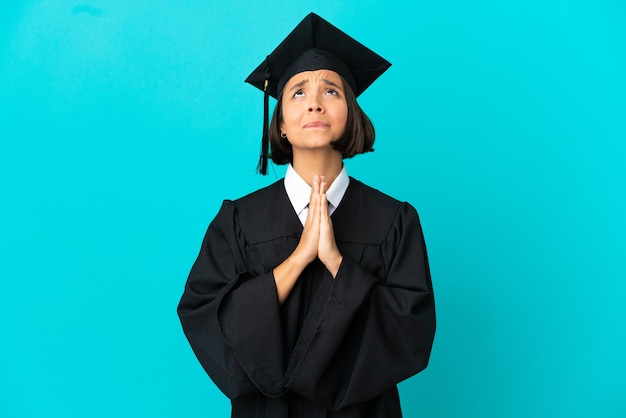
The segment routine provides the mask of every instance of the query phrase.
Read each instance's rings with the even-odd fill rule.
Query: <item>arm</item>
[[[326,185],[325,178],[315,175],[313,179],[309,206],[309,210],[302,234],[298,245],[292,254],[282,263],[273,270],[279,302],[281,304],[285,301],[302,272],[318,256],[334,278],[337,274],[342,258],[335,241],[326,198]]]
[[[284,343],[279,305],[286,299],[304,268],[317,257],[320,231],[320,190],[325,190],[325,185],[317,175],[311,194],[311,208],[299,244],[292,254],[272,271],[254,276],[247,270],[245,250],[246,241],[240,228],[235,206],[230,202],[225,202],[206,233],[200,253],[191,271],[178,311],[185,333],[197,357],[209,375],[223,392],[232,398],[260,391],[267,396],[274,397],[280,396],[285,390],[282,384],[285,368]]]
[[[261,392],[270,397],[280,396],[284,391],[282,380],[284,373],[284,349],[280,315],[273,276],[271,271],[254,277],[247,271],[243,249],[245,240],[239,227],[235,206],[230,202],[226,201],[209,227],[203,242],[200,253],[191,271],[178,308],[178,312],[184,331],[198,359],[217,386],[231,399],[248,394]]]
[[[406,203],[400,210],[385,244],[381,250],[384,258],[390,260],[384,282],[370,273],[355,260],[344,257],[336,277],[315,319],[302,330],[300,338],[288,365],[285,381],[286,387],[308,398],[321,403],[334,410],[373,398],[426,367],[429,357],[435,330],[434,301],[425,247],[417,213]]]

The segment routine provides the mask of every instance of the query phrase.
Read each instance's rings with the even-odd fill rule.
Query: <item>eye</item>
[[[336,96],[340,95],[339,94],[335,89],[328,89],[326,92],[326,94]]]
[[[294,93],[293,97],[295,98],[302,97],[304,96],[304,92],[302,90],[298,90]]]

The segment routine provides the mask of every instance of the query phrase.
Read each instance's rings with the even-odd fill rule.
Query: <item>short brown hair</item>
[[[371,121],[359,105],[352,90],[342,77],[348,110],[348,114],[346,128],[343,135],[337,140],[332,143],[333,148],[341,153],[343,158],[350,158],[358,154],[374,151],[373,146],[375,138],[375,130]],[[270,124],[269,131],[269,140],[271,147],[269,156],[275,164],[281,165],[291,163],[293,159],[293,153],[291,144],[280,136],[280,125],[283,121],[282,110],[282,91],[278,98]]]

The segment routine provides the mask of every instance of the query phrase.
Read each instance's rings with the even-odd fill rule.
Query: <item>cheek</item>
[[[345,127],[347,124],[348,115],[348,111],[347,106],[343,108],[338,112],[338,119],[341,120],[341,124],[345,129]]]
[[[283,126],[288,125],[294,123],[297,119],[297,112],[293,109],[292,105],[287,107],[283,107],[282,114],[282,121],[281,125]]]

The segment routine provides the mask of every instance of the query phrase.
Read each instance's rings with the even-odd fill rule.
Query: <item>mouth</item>
[[[309,122],[304,125],[304,128],[325,128],[329,127],[329,124],[325,122],[319,121],[311,121],[313,122]]]

